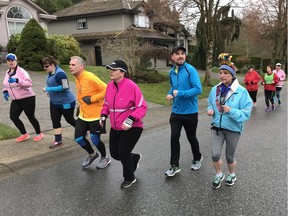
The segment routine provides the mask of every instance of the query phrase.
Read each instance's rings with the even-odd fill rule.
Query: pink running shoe
[[[23,134],[15,140],[17,143],[20,142],[27,140],[30,136],[27,132],[26,134]]]
[[[41,134],[36,135],[33,140],[36,141],[40,141],[44,138],[44,134],[43,133],[39,133]]]

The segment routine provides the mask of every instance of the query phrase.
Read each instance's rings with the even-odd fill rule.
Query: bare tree
[[[250,31],[253,31],[254,35],[253,34],[254,41],[251,42],[255,43],[253,47],[261,47],[259,40],[255,42],[255,37],[266,43],[265,46],[266,50],[268,50],[271,58],[271,63],[274,64],[276,59],[280,58],[284,65],[286,65],[287,59],[287,2],[284,0],[262,0],[250,5],[244,9],[243,13],[244,17],[244,21],[248,25],[244,24],[245,28],[250,28]]]
[[[182,15],[182,19],[188,22],[199,16],[199,20],[197,26],[196,34],[197,38],[197,43],[202,40],[202,44],[198,50],[196,44],[196,55],[199,53],[204,53],[205,56],[201,56],[205,59],[205,67],[206,71],[204,83],[205,86],[211,86],[211,75],[210,75],[213,63],[214,50],[217,50],[215,44],[215,36],[219,31],[221,23],[220,22],[223,18],[228,16],[227,6],[226,8],[220,5],[220,0],[171,0],[170,2],[173,6],[177,8]],[[226,34],[226,38],[229,37],[233,40],[236,37]],[[224,5],[230,5],[233,1],[233,0]],[[235,21],[228,24],[233,26]],[[218,54],[223,51],[218,50]],[[239,32],[239,25],[237,29]]]
[[[143,61],[149,62],[150,59],[157,58],[168,59],[168,50],[161,48],[157,47],[151,43],[140,38],[136,34],[133,30],[133,27],[128,31],[126,31],[117,37],[111,38],[112,37],[102,39],[99,43],[101,47],[105,50],[105,54],[110,56],[112,58],[117,59],[121,58],[126,62],[130,70],[129,70],[132,77],[137,75],[137,73],[142,72],[138,70],[140,65],[144,65]]]
[[[115,39],[108,38],[102,39],[100,43],[101,47],[105,50],[105,54],[110,56],[111,58],[118,59],[123,59],[127,64],[128,65],[131,76],[135,75],[137,73],[136,71],[136,67],[140,62],[140,57],[142,52],[146,52],[146,51],[150,45],[146,43],[142,44],[140,42],[136,37],[123,37],[119,38],[113,38]]]

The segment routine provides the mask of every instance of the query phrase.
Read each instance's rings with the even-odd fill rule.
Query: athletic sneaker
[[[142,155],[140,154],[134,154],[133,157],[134,173],[139,167],[139,163],[142,157]]]
[[[269,108],[268,106],[265,111],[268,112],[272,111],[271,110],[270,106]]]
[[[281,103],[281,100],[278,100],[278,104],[280,107]]]
[[[276,105],[273,104],[272,106],[272,110],[273,112],[276,108]]]
[[[40,141],[44,138],[44,134],[43,133],[39,133],[41,134],[38,134],[35,136],[33,140],[36,141]]]
[[[27,132],[26,134],[23,134],[14,141],[18,142],[21,142],[28,139],[30,136]]]
[[[202,163],[201,163],[203,159],[203,157],[202,155],[199,161],[194,160],[192,161],[191,170],[199,170],[201,167]]]
[[[129,187],[136,182],[136,177],[135,179],[131,181],[127,180],[124,180],[122,184],[121,185],[122,190],[124,188],[128,188]]]
[[[52,148],[57,147],[62,145],[62,141],[55,141],[49,145],[49,148]]]
[[[91,166],[94,161],[100,157],[100,156],[96,151],[96,154],[94,155],[89,155],[86,159],[82,164],[83,169],[84,168],[87,168]]]
[[[225,181],[225,185],[229,186],[233,186],[235,182],[237,179],[235,175],[228,174],[228,176],[227,176]]]
[[[107,157],[101,157],[101,158],[97,165],[96,166],[97,168],[102,169],[108,166],[111,162],[111,160],[109,156],[105,156]]]
[[[172,177],[177,173],[181,171],[180,167],[173,165],[172,165],[170,169],[165,172],[165,176],[166,175],[170,177]]]
[[[221,184],[221,183],[224,179],[225,176],[222,172],[222,176],[216,175],[214,176],[213,185],[212,183],[212,188],[216,189],[220,188]]]

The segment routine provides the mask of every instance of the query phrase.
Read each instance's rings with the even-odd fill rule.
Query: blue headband
[[[235,70],[231,67],[227,65],[221,65],[220,70],[228,70],[231,74],[234,78],[235,76]]]

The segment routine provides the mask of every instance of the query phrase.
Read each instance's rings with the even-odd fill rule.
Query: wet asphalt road
[[[199,171],[190,171],[191,159],[191,151],[184,132],[181,137],[181,157],[180,162],[181,172],[172,178],[165,177],[164,173],[169,167],[169,142],[170,130],[168,124],[144,132],[134,151],[143,155],[139,169],[136,174],[137,182],[131,187],[125,190],[120,190],[120,185],[122,181],[122,168],[120,162],[112,160],[112,164],[104,170],[96,170],[95,165],[85,170],[81,170],[82,157],[60,163],[31,173],[13,177],[0,181],[0,216],[35,215],[39,216],[54,215],[68,216],[85,215],[150,215],[193,215],[197,216],[208,215],[253,215],[282,216],[287,215],[287,88],[282,93],[283,105],[271,113],[265,113],[263,95],[259,95],[259,101],[257,109],[253,112],[251,120],[245,126],[245,130],[240,140],[237,151],[237,183],[232,187],[223,186],[218,190],[212,190],[211,185],[214,173],[211,160],[210,149],[210,118],[204,114],[199,115],[198,136],[201,150],[204,157],[203,164]],[[227,166],[223,169],[227,172]]]

